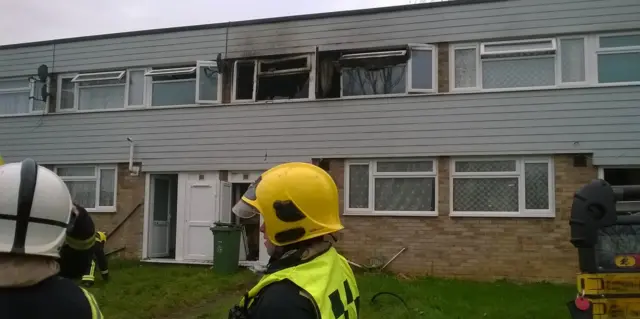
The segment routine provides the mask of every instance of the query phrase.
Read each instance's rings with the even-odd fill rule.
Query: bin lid
[[[243,226],[231,223],[215,222],[213,226],[209,228],[213,231],[235,231],[242,230]]]

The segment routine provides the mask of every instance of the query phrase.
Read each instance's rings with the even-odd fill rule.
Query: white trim
[[[312,68],[311,63],[311,54],[305,54],[303,55],[299,55],[286,57],[277,59],[265,60],[258,60],[257,73],[258,76],[274,76],[283,75],[296,74],[300,73],[303,74],[311,71]],[[268,64],[297,60],[306,59],[306,67],[287,69],[280,70],[274,71],[261,71],[262,64]]]
[[[251,102],[256,100],[257,88],[256,74],[258,69],[258,64],[257,60],[235,60],[234,63],[234,67],[232,83],[231,102]],[[254,73],[253,74],[253,80],[252,99],[237,99],[237,92],[238,70],[238,64],[253,64]]]
[[[370,160],[366,160],[358,159],[345,161],[344,166],[344,211],[343,215],[348,216],[386,216],[429,217],[438,216],[438,200],[439,196],[438,183],[438,159],[430,157],[428,158],[381,158]],[[395,177],[402,178],[433,178],[434,182],[434,196],[433,201],[434,207],[434,211],[376,211],[374,207],[375,203],[375,177],[384,178],[391,178]],[[350,167],[355,165],[367,165],[369,174],[368,181],[369,185],[368,204],[368,208],[349,208],[349,194],[350,186],[349,181]],[[432,171],[428,172],[377,172],[377,162],[432,162]]]
[[[555,218],[556,213],[555,198],[555,168],[553,156],[502,156],[498,157],[467,157],[451,158],[449,162],[449,170],[450,174],[449,183],[449,198],[450,212],[449,216],[454,217],[520,217],[543,218]],[[519,208],[517,212],[506,212],[462,211],[458,212],[454,211],[454,199],[453,184],[455,177],[464,178],[518,178],[518,202]],[[549,209],[526,209],[525,163],[546,163],[548,166],[548,198]],[[455,163],[459,161],[504,161],[506,160],[515,161],[515,171],[509,172],[455,172]]]
[[[437,92],[438,86],[438,52],[437,47],[433,45],[423,44],[409,44],[410,56],[407,62],[407,71],[406,88],[406,92],[410,94],[413,93],[433,93]],[[431,75],[431,81],[432,81],[430,89],[418,88],[413,88],[413,57],[414,59],[413,51],[430,51],[432,56],[431,59],[431,64],[432,68]]]
[[[95,193],[95,207],[85,207],[88,212],[105,213],[111,213],[116,212],[117,202],[118,180],[118,164],[112,165],[80,164],[67,164],[63,165],[54,165],[54,171],[57,175],[59,169],[69,167],[69,168],[78,167],[90,167],[94,169],[94,176],[59,176],[64,181],[94,181],[96,186]],[[100,206],[100,186],[102,170],[114,170],[114,185],[113,206]]]
[[[615,54],[640,52],[640,46],[635,46],[611,48],[599,48],[599,42],[601,37],[632,35],[640,35],[639,31],[633,32],[617,32],[599,34],[559,36],[554,38],[554,52],[550,49],[540,49],[540,51],[548,52],[551,54],[543,55],[534,55],[520,58],[547,57],[555,56],[555,84],[550,86],[517,87],[513,88],[497,88],[489,89],[483,88],[482,77],[483,67],[483,56],[480,51],[483,46],[487,44],[506,43],[516,43],[537,42],[550,39],[535,39],[482,43],[477,42],[467,43],[454,43],[449,45],[449,88],[451,93],[502,92],[521,91],[544,90],[570,88],[576,88],[630,86],[640,85],[640,81],[600,83],[598,75],[598,55],[607,54]],[[585,74],[585,80],[578,82],[562,82],[561,41],[571,39],[578,39],[580,38],[584,39]],[[476,47],[476,87],[470,88],[455,88],[455,50],[470,49]],[[512,60],[517,57],[505,57],[496,58],[490,57],[491,61],[508,59]]]
[[[407,50],[396,50],[369,52],[352,54],[346,54],[341,56],[338,60],[348,59],[350,60],[359,59],[378,58],[385,57],[404,56],[408,53],[413,50],[417,51],[422,50],[426,51],[429,50],[432,52],[432,89],[412,89],[412,57],[411,53],[405,64],[405,92],[401,93],[380,94],[344,96],[344,82],[343,69],[358,69],[358,67],[341,67],[339,71],[340,73],[340,95],[339,99],[352,99],[375,98],[386,98],[396,96],[412,96],[424,94],[430,94],[437,93],[438,89],[438,48],[436,45],[426,44],[411,43],[407,45]]]
[[[13,94],[17,93],[22,94],[26,93],[29,100],[28,103],[28,113],[7,113],[9,114],[0,113],[0,118],[5,117],[11,117],[29,115],[40,115],[48,113],[49,101],[49,97],[45,100],[44,110],[40,111],[41,110],[35,111],[34,109],[34,105],[36,94],[35,90],[36,84],[39,81],[33,77],[27,76],[20,76],[16,77],[0,78],[0,82],[25,82],[25,86],[6,89],[0,89],[0,95],[5,94]],[[45,83],[47,87],[47,92],[50,92],[50,78],[47,78],[47,81]]]
[[[148,258],[149,237],[150,231],[149,223],[150,221],[150,207],[149,209],[150,201],[150,187],[151,183],[150,176],[152,174],[145,174],[145,183],[144,206],[143,229],[142,254],[142,260]]]
[[[222,99],[222,78],[219,72],[218,66],[216,61],[196,61],[196,77],[195,94],[195,98],[196,104],[214,104],[221,103]],[[216,100],[208,100],[200,99],[200,82],[202,74],[200,69],[204,67],[215,68],[216,86]]]
[[[149,70],[145,73],[145,76],[169,75],[190,74],[195,73],[197,68],[195,65],[191,67],[166,68],[153,69],[153,68]]]
[[[588,73],[588,64],[589,66],[588,55],[587,53],[589,49],[586,36],[568,36],[566,37],[558,37],[558,46],[556,60],[556,84],[563,87],[570,86],[582,86],[587,85],[589,80]],[[584,79],[581,81],[568,82],[564,82],[562,78],[562,42],[566,40],[582,40],[583,47],[583,51],[584,65],[583,64]]]
[[[407,50],[392,50],[388,51],[383,51],[367,52],[361,53],[345,54],[341,56],[338,60],[359,60],[377,58],[404,56],[407,54]]]
[[[86,73],[76,74],[71,81],[73,83],[91,81],[99,81],[118,80],[122,79],[126,72],[127,71],[110,71],[106,72]],[[83,77],[88,77],[88,79],[83,79]]]
[[[557,48],[556,38],[537,38],[533,39],[518,40],[508,41],[486,42],[480,43],[480,57],[489,57],[499,55],[511,54],[526,53],[538,53],[555,52]],[[533,48],[527,49],[527,48],[499,51],[501,50],[487,52],[486,47],[489,46],[505,46],[517,44],[527,44],[544,43],[548,42],[550,48]]]
[[[147,79],[144,75],[149,69],[143,68],[134,68],[132,69],[128,69],[126,74],[125,93],[125,108],[141,108],[146,106],[147,98],[146,94],[147,88]],[[129,102],[131,75],[132,72],[141,72],[143,73],[143,81],[142,104],[136,105],[130,105]]]

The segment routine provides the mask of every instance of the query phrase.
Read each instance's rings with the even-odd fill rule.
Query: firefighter
[[[339,254],[326,237],[344,228],[339,217],[339,203],[337,187],[330,175],[322,169],[309,163],[292,162],[276,166],[261,175],[249,188],[232,210],[238,216],[245,219],[260,213],[264,220],[261,230],[264,234],[265,244],[271,257],[264,276],[256,286],[246,293],[239,303],[230,310],[228,319],[252,319],[291,318],[301,319],[344,318],[358,319],[359,309],[359,292],[353,272],[345,258]]]
[[[95,243],[93,247],[93,258],[90,264],[88,271],[82,278],[82,284],[87,287],[91,287],[95,281],[95,275],[94,275],[96,266],[100,269],[100,273],[103,280],[107,282],[109,281],[109,275],[108,264],[104,250],[104,245],[106,244],[107,236],[105,232],[97,231],[95,238]]]
[[[89,272],[93,259],[96,233],[94,224],[92,219],[84,207],[74,202],[72,212],[75,219],[74,227],[68,229],[65,241],[60,251],[60,265],[61,269],[60,274],[63,277],[75,280],[81,280],[83,276]]]
[[[71,215],[72,205],[71,197],[65,184],[55,173],[38,165],[33,159],[27,159],[20,163],[10,163],[0,166],[0,318],[13,319],[25,318],[36,319],[59,319],[66,318],[89,319],[101,319],[102,315],[93,295],[70,280],[57,276],[60,267],[56,260],[59,256],[59,250],[64,241],[67,227],[73,227],[73,219]]]

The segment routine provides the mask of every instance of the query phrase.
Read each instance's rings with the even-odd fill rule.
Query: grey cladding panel
[[[18,48],[5,50],[0,50],[0,77],[8,77],[26,75],[35,75],[39,66],[43,64],[52,65],[53,57],[53,45],[47,45],[43,46]]]
[[[344,49],[401,45],[409,43],[425,43],[466,41],[524,36],[605,31],[624,29],[640,29],[640,2],[636,0],[515,0],[507,1],[426,9],[407,10],[373,14],[336,17],[321,19],[301,20],[229,27],[227,57],[242,57],[286,53],[312,52],[317,45],[320,50]],[[56,72],[66,72],[150,65],[161,65],[191,62],[195,60],[215,58],[216,54],[225,52],[226,26],[215,29],[187,31],[65,43],[56,45]],[[23,72],[26,66],[11,61],[0,64],[0,71]],[[27,60],[40,58],[36,56]]]
[[[637,106],[640,101],[640,87],[629,87],[478,94],[467,94],[302,102],[198,107],[176,109],[139,110],[4,118],[0,118],[0,151],[7,160],[18,160],[29,155],[44,163],[103,162],[128,162],[129,147],[126,138],[131,136],[136,143],[135,160],[142,161],[145,170],[235,169],[262,168],[284,161],[307,161],[314,157],[416,156],[550,153],[594,153],[596,164],[628,163],[640,165],[640,110]]]

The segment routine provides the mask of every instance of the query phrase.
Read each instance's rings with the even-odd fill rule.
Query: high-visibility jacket
[[[291,281],[307,294],[311,296],[318,312],[322,319],[345,318],[355,319],[359,318],[359,292],[354,275],[350,266],[344,257],[332,247],[325,252],[306,262],[265,275],[247,294],[240,302],[239,308],[249,308],[262,289],[271,284],[284,280]]]
[[[98,305],[93,295],[86,290],[78,286],[71,280],[57,276],[53,276],[42,281],[32,286],[24,287],[0,288],[0,318],[7,319],[19,319],[23,318],[38,319],[56,319],[60,318],[89,319],[102,319],[103,317]]]

